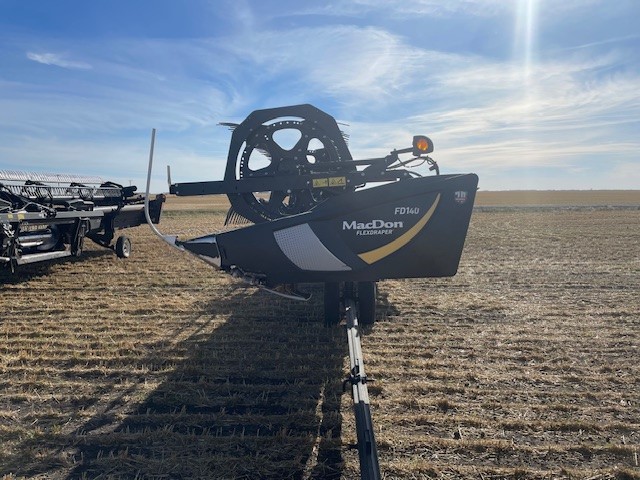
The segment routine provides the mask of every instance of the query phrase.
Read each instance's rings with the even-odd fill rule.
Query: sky
[[[219,122],[240,122],[253,110],[308,102],[334,116],[348,135],[353,158],[373,158],[410,145],[413,134],[428,134],[436,146],[432,155],[444,173],[477,173],[481,190],[640,189],[640,32],[637,26],[639,0],[343,0],[339,1],[271,0],[59,0],[0,0],[0,169],[94,175],[144,190],[151,130],[157,128],[152,191],[167,191],[165,165],[171,165],[173,182],[222,180],[231,133]]]

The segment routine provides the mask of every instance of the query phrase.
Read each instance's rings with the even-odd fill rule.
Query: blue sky
[[[366,158],[407,146],[414,133],[428,134],[436,144],[433,155],[444,173],[476,172],[483,190],[536,189],[640,189],[640,109],[640,3],[636,0],[357,0],[353,1],[197,0],[59,0],[0,0],[0,169],[99,175],[106,179],[144,186],[151,128],[158,130],[153,191],[166,190],[164,165],[171,164],[174,182],[222,179],[230,134],[219,122],[241,120],[254,109],[310,102],[344,122],[354,158]]]

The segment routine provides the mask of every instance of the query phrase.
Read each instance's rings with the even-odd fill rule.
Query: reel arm
[[[429,138],[422,135],[414,136],[412,147],[395,150],[383,157],[354,161],[346,143],[347,135],[341,131],[335,118],[311,105],[306,104],[253,111],[241,124],[234,124],[223,181],[171,183],[169,174],[169,193],[181,196],[227,194],[231,205],[227,220],[240,219],[241,223],[262,223],[306,212],[332,197],[349,193],[369,183],[387,183],[421,176],[406,169],[416,165],[414,161],[428,162],[433,167],[432,160],[422,157],[433,150],[433,144]],[[399,155],[413,153],[414,159],[401,162]]]
[[[367,183],[385,182],[396,181],[414,176],[409,171],[399,168],[408,166],[416,160],[426,161],[430,166],[430,170],[439,175],[439,169],[436,162],[425,154],[433,151],[433,145],[427,136],[415,136],[412,147],[392,151],[384,157],[336,162],[328,162],[315,164],[305,169],[309,173],[301,171],[298,175],[274,175],[244,178],[233,181],[226,180],[214,181],[171,183],[170,173],[168,176],[170,193],[180,196],[188,196],[222,194],[237,194],[268,191],[279,191],[342,187],[348,186],[359,187]],[[404,161],[400,161],[399,154],[412,153],[414,158]],[[415,146],[420,142],[427,142],[423,149]],[[360,171],[354,167],[367,167]]]
[[[267,177],[242,179],[234,182],[220,181],[188,182],[171,184],[170,193],[179,196],[185,196],[247,193],[277,190],[281,191],[302,189],[335,188],[350,186],[358,187],[370,182],[389,182],[411,177],[408,172],[401,170],[379,170],[377,165],[371,165],[371,161],[367,160],[368,168],[362,171],[342,172],[337,171],[302,175],[271,176]]]

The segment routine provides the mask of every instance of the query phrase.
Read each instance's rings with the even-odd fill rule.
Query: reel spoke
[[[269,156],[272,160],[272,164],[278,163],[276,160],[274,163],[274,159],[281,159],[285,158],[288,152],[281,147],[272,137],[272,131],[269,136],[263,140],[265,142],[262,147],[267,156]]]
[[[272,209],[278,209],[284,205],[284,201],[287,196],[287,193],[282,191],[271,191],[267,203]]]
[[[310,139],[305,133],[303,133],[292,149],[292,151],[298,152],[298,153],[306,156],[309,152],[308,147],[309,147]]]

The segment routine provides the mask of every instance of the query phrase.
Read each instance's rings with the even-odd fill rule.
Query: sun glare
[[[525,0],[525,19],[524,42],[524,68],[525,76],[528,80],[531,75],[531,69],[535,45],[534,43],[535,39],[536,15],[536,7],[537,0]]]
[[[514,105],[520,112],[521,139],[529,144],[535,144],[535,123],[537,119],[536,112],[539,102],[539,98],[537,90],[536,59],[536,40],[538,0],[518,0],[514,26],[513,63],[514,77],[519,79],[519,97]],[[537,152],[534,148],[525,153],[526,157],[536,156]],[[535,188],[535,184],[530,187]]]
[[[514,37],[514,60],[521,65],[523,76],[526,82],[531,78],[532,70],[532,66],[534,62],[536,30],[536,20],[538,0],[519,0],[516,15]]]

